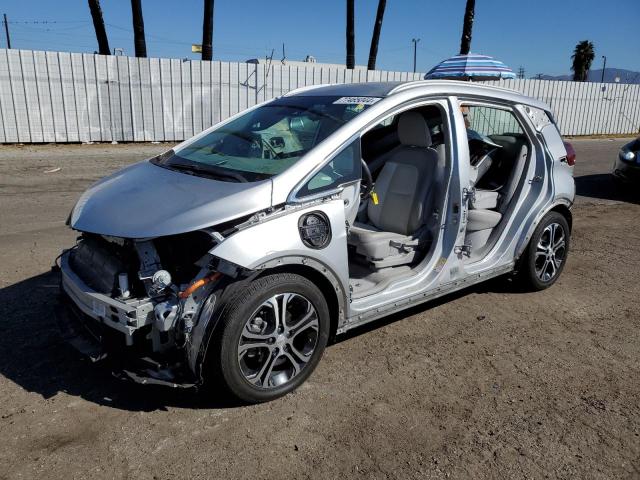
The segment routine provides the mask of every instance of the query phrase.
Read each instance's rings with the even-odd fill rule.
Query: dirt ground
[[[300,390],[280,400],[257,406],[232,408],[188,393],[121,383],[102,367],[85,362],[60,340],[51,312],[57,287],[48,270],[57,254],[75,239],[63,223],[76,199],[90,182],[128,163],[166,149],[168,145],[0,146],[0,479],[9,478],[253,478],[421,478],[640,478],[640,194],[618,193],[607,175],[622,140],[573,140],[578,156],[576,179],[579,195],[575,208],[572,251],[562,277],[552,289],[534,294],[511,292],[503,281],[489,283],[410,311],[349,335],[328,349],[316,372]]]

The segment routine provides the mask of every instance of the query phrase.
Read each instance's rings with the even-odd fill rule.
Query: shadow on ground
[[[631,185],[622,184],[615,181],[612,175],[608,174],[595,174],[591,175],[586,175],[575,178],[576,188],[577,195],[594,198],[640,204],[640,194],[639,189]]]
[[[47,272],[0,289],[0,355],[0,374],[26,390],[50,398],[61,392],[80,397],[96,404],[129,411],[144,411],[163,410],[168,407],[187,408],[227,408],[240,406],[222,397],[216,400],[215,392],[207,395],[190,390],[174,389],[167,387],[140,385],[115,378],[107,362],[92,363],[76,351],[62,339],[53,313],[57,300],[59,275]],[[511,289],[508,280],[496,279],[390,316],[354,330],[338,338],[338,343],[385,326],[443,303],[473,292],[504,291]]]
[[[132,411],[162,410],[169,406],[184,408],[217,408],[234,406],[223,400],[216,401],[192,391],[153,386],[144,386],[114,378],[107,362],[92,363],[62,340],[54,314],[54,310],[57,300],[59,275],[54,273],[45,273],[0,289],[0,373],[29,392],[35,392],[47,399],[62,391],[101,405]]]

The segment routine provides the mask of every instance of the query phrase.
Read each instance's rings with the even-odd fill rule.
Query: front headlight
[[[636,156],[635,152],[627,150],[621,150],[619,154],[620,158],[625,161],[632,161],[634,160]]]

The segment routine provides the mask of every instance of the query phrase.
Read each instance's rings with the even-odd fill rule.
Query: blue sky
[[[592,68],[602,68],[601,54],[607,56],[607,66],[640,71],[640,51],[638,46],[640,17],[640,0],[534,0],[477,0],[472,47],[473,52],[493,55],[514,68],[525,67],[527,77],[540,73],[555,75],[569,73],[571,52],[578,40],[589,39],[595,43],[596,59]],[[267,56],[274,48],[279,59],[284,41],[288,59],[301,60],[308,54],[316,57],[319,62],[345,63],[345,0],[262,0],[215,0],[213,59],[238,61]],[[379,48],[378,68],[392,70],[410,70],[412,66],[412,38],[420,38],[418,53],[418,71],[426,71],[439,61],[458,52],[465,0],[388,0]],[[2,11],[9,16],[13,48],[90,52],[98,49],[86,0],[10,0],[2,3]],[[142,0],[149,56],[159,57],[200,58],[190,53],[190,44],[201,43],[202,0]],[[101,0],[111,47],[122,47],[128,55],[133,53],[130,1],[126,0]],[[356,62],[366,65],[377,0],[356,0]],[[54,23],[20,23],[46,20]],[[0,47],[6,46],[3,34],[0,38]]]

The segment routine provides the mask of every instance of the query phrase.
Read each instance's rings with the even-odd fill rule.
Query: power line
[[[13,25],[14,24],[51,24],[74,23],[91,23],[88,21],[79,21],[81,20],[73,21],[68,21],[36,20],[33,20],[29,21],[13,21],[7,22]]]

